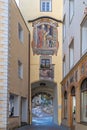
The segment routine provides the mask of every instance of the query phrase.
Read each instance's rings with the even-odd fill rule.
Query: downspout
[[[28,115],[29,113],[28,120],[29,124],[31,124],[31,93],[30,80],[30,31],[29,34],[29,39],[28,52]]]

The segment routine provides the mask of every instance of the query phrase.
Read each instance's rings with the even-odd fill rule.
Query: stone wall
[[[8,23],[9,25],[8,20],[8,9],[9,3],[8,5],[8,0],[0,0],[0,130],[7,130],[7,122],[8,124],[7,117],[7,110],[8,106],[7,108],[8,91],[8,43],[9,45],[8,40],[9,42],[8,37]]]

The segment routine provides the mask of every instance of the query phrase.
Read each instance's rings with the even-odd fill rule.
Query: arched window
[[[73,86],[71,90],[71,95],[74,96],[75,96],[75,87]]]
[[[64,118],[67,118],[67,91],[65,91],[64,94]]]
[[[81,87],[81,121],[86,122],[87,122],[87,78],[82,82]]]
[[[72,102],[72,112],[73,124],[75,123],[76,119],[76,98],[75,94],[76,96],[75,91],[75,87],[73,86],[71,90]]]

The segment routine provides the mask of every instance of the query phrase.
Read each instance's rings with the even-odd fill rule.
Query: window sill
[[[23,77],[18,76],[20,80],[23,80]]]
[[[64,117],[64,120],[67,120],[67,117]]]
[[[87,127],[87,122],[82,122],[82,121],[78,124],[86,125]]]
[[[19,118],[19,116],[9,116],[9,118]]]

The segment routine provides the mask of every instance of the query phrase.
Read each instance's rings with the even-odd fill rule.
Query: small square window
[[[50,0],[41,0],[41,11],[44,12],[50,12],[52,10],[52,6],[51,8],[52,4],[52,1]]]
[[[50,59],[41,59],[41,68],[49,68],[50,66]]]
[[[18,36],[20,41],[23,42],[24,37],[23,36],[23,30],[21,25],[19,23],[18,26]]]

